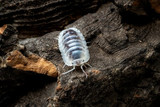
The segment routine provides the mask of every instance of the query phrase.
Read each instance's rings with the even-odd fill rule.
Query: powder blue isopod
[[[80,66],[83,72],[84,72],[87,78],[87,75],[83,68],[83,66],[90,59],[89,50],[88,52],[88,47],[87,47],[85,39],[81,32],[76,28],[70,28],[66,29],[60,32],[58,39],[59,50],[60,50],[63,60],[65,64],[65,65],[69,66],[73,66],[74,67],[70,70],[66,72],[65,72],[61,74],[66,74],[74,70],[75,68],[75,66]]]

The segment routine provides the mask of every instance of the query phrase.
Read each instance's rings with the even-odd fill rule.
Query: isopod
[[[84,71],[83,66],[86,62],[86,65],[89,59],[90,59],[90,55],[88,49],[87,44],[84,37],[80,31],[76,28],[72,27],[73,28],[64,29],[66,30],[61,31],[59,35],[58,40],[59,49],[61,53],[63,61],[64,61],[65,65],[69,66],[73,66],[74,67],[70,70],[66,72],[65,72],[61,74],[66,74],[74,70],[75,68],[75,66],[80,66],[83,72],[84,72],[87,78],[87,73]],[[90,66],[89,63],[88,65]]]

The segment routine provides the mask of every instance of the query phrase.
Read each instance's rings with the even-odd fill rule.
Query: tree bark
[[[16,106],[43,106],[70,107],[97,107],[128,106],[154,106],[159,104],[160,90],[160,69],[159,65],[160,59],[159,60],[160,50],[160,30],[159,32],[160,25],[158,8],[153,4],[157,1],[151,0],[146,1],[142,0],[115,0],[111,2],[100,2],[104,4],[95,12],[87,14],[70,24],[61,24],[64,28],[75,27],[79,29],[82,32],[88,43],[90,55],[89,63],[92,67],[87,66],[85,70],[89,77],[85,79],[85,75],[78,66],[72,73],[61,75],[62,72],[69,71],[70,67],[63,68],[64,63],[58,49],[58,43],[56,39],[60,31],[56,31],[50,32],[40,37],[24,39],[17,42],[19,44],[25,46],[26,49],[20,50],[24,56],[28,57],[29,52],[37,55],[53,63],[57,67],[59,74],[57,80],[57,85],[55,80],[50,77],[30,72],[24,72],[23,69],[19,70],[16,69],[11,66],[7,66],[7,68],[0,69],[1,76],[0,77],[1,82],[4,83],[11,78],[15,81],[13,86],[9,85],[2,85],[0,91],[5,94],[0,95],[1,100],[1,104],[6,104],[6,101],[10,101],[13,99],[13,95],[8,93],[17,92],[17,90],[10,90],[9,92],[5,86],[14,87],[19,90],[23,89],[22,95],[18,95],[20,98],[12,105]],[[86,8],[93,10],[96,8],[89,8],[96,5],[89,3],[91,5]],[[36,86],[41,90],[32,91],[32,89],[36,88],[35,84],[39,84]],[[0,56],[4,59],[8,55],[4,54]],[[35,35],[40,30],[38,29],[32,29],[35,30]],[[67,5],[71,6],[76,1],[71,1],[72,3]],[[30,87],[27,91],[22,87]],[[6,77],[5,75],[11,75],[12,74],[13,76]],[[18,48],[11,48],[12,51]],[[87,5],[87,1],[82,2]],[[54,27],[54,25],[46,28]],[[27,79],[31,77],[31,81]],[[16,86],[18,82],[20,86]],[[26,96],[25,92],[29,92]],[[61,7],[61,5],[56,4],[56,5]],[[8,53],[8,50],[3,53]],[[62,22],[67,20],[65,18]],[[39,80],[43,81],[42,84]],[[16,27],[22,27],[18,25]],[[17,30],[21,32],[21,29]],[[5,88],[8,91],[4,91]],[[75,7],[80,5],[75,5]],[[56,23],[59,22],[55,20]]]
[[[68,24],[72,22],[77,19],[83,15],[89,13],[89,12],[93,12],[105,1],[103,0],[55,0],[47,0],[43,1],[35,0],[16,0],[12,1],[6,0],[0,0],[1,5],[2,5],[0,17],[0,23],[1,25],[11,23],[9,24],[13,24],[19,31],[19,37],[23,38],[31,36],[31,37],[36,36],[44,35],[45,33],[62,29]]]

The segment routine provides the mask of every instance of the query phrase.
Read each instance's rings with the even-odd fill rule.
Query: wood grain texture
[[[159,19],[160,8],[159,10],[160,4],[159,0],[113,0],[115,5],[122,9],[122,12],[128,12],[132,15],[133,14],[139,16],[143,16],[156,17],[157,19],[157,15]]]
[[[92,14],[88,14],[71,24],[64,28],[74,27],[78,28],[84,35],[86,39],[89,44],[89,49],[91,57],[89,63],[94,67],[92,68],[87,67],[85,70],[88,75],[87,80],[80,68],[76,68],[76,70],[69,74],[65,75],[60,75],[58,81],[58,85],[56,89],[56,95],[49,99],[48,105],[55,105],[58,107],[67,107],[88,106],[92,107],[117,106],[137,106],[137,102],[139,106],[145,106],[154,105],[154,103],[158,97],[151,100],[150,97],[155,97],[152,93],[152,91],[156,91],[157,95],[159,95],[157,91],[158,85],[154,79],[157,78],[159,82],[159,77],[155,76],[159,71],[157,67],[159,66],[157,57],[160,55],[158,49],[159,51],[160,41],[159,31],[158,29],[160,25],[159,21],[149,21],[145,23],[144,22],[137,24],[138,23],[133,24],[123,23],[122,21],[123,17],[119,13],[119,8],[112,3],[108,3],[100,7],[100,8],[97,12]],[[63,62],[59,51],[57,47],[57,41],[52,39],[58,36],[59,32],[51,32],[41,37],[33,39],[27,39],[19,42],[20,44],[25,45],[28,50],[39,54],[39,55],[52,61],[58,66],[60,74],[70,69],[70,67],[62,68]],[[156,64],[152,63],[153,59]],[[48,45],[51,48],[47,48]],[[156,68],[157,70],[152,69]]]
[[[152,8],[155,12],[159,14],[160,12],[160,1],[158,0],[149,0]]]
[[[12,1],[6,0],[0,0],[0,4],[3,6],[0,9],[0,24],[7,24],[9,23],[14,25],[18,30],[20,34],[24,34],[22,36],[24,37],[25,33],[28,36],[33,36],[37,35],[39,36],[44,34],[48,32],[60,29],[63,29],[64,26],[82,16],[87,13],[95,11],[104,1],[104,0],[57,0],[47,0],[43,1],[35,0],[16,0]]]
[[[95,12],[87,14],[70,24],[69,24],[64,28],[74,27],[78,28],[83,34],[87,40],[91,57],[88,63],[94,67],[91,68],[87,66],[85,69],[89,77],[85,79],[85,75],[78,66],[75,71],[66,75],[58,75],[57,85],[56,87],[56,82],[47,77],[29,72],[20,71],[9,67],[0,69],[0,81],[5,84],[1,84],[0,92],[2,93],[0,96],[0,104],[6,104],[13,99],[19,99],[14,95],[20,96],[25,95],[14,103],[9,103],[15,106],[40,106],[73,107],[81,106],[84,107],[95,107],[118,106],[122,107],[127,106],[159,106],[160,86],[159,88],[160,78],[159,56],[160,54],[160,38],[159,33],[160,21],[146,11],[142,9],[145,14],[133,13],[135,11],[126,11],[126,9],[130,9],[126,5],[127,0],[115,0],[118,2],[108,2],[104,4]],[[58,41],[55,39],[61,31],[54,31],[46,34],[41,37],[31,38],[21,40],[17,43],[26,46],[24,51],[33,53],[52,62],[57,67],[60,74],[70,69],[70,67],[63,68],[64,63],[60,54],[58,47]],[[134,0],[129,0],[128,2],[133,6],[132,4]],[[39,90],[33,91],[36,87],[40,87]],[[30,94],[23,94],[27,91]],[[9,43],[6,38],[5,43]],[[7,90],[8,86],[12,90]],[[33,89],[28,91],[26,88]],[[24,92],[20,92],[19,90],[23,90]],[[115,4],[120,2],[120,5]],[[139,4],[138,8],[142,6]]]

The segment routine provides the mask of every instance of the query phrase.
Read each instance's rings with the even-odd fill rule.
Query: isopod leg
[[[92,66],[90,64],[86,63],[85,64],[92,68]]]
[[[63,67],[64,69],[66,65],[64,63]]]
[[[81,67],[81,68],[83,72],[86,76],[86,79],[88,77],[87,73],[84,71],[83,66],[82,64]]]
[[[62,73],[62,75],[64,75],[68,73],[73,71],[75,68],[75,66],[72,66],[74,67],[70,70],[66,72]]]
[[[88,67],[84,64],[83,66],[86,68]]]

